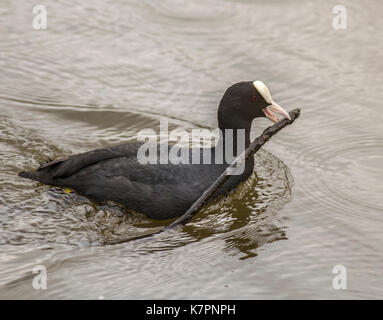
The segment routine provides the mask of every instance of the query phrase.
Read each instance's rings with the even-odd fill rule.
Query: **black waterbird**
[[[218,124],[221,131],[220,140],[216,147],[210,148],[211,158],[210,164],[204,164],[202,160],[200,164],[142,164],[138,161],[137,153],[142,143],[130,143],[91,151],[48,162],[34,171],[22,172],[18,175],[49,185],[69,188],[97,202],[114,201],[123,204],[126,208],[134,210],[155,219],[166,219],[182,215],[201,195],[230,164],[225,162],[220,164],[215,161],[218,145],[224,148],[228,145],[233,148],[232,154],[236,155],[236,138],[231,138],[233,143],[229,144],[225,143],[228,138],[224,129],[243,129],[245,141],[244,145],[246,149],[250,143],[250,132],[252,121],[258,117],[266,117],[275,122],[279,121],[272,112],[280,113],[284,118],[289,118],[288,113],[273,101],[270,92],[264,83],[260,81],[245,81],[234,84],[227,89],[220,102],[218,110]],[[232,176],[214,196],[227,193],[252,174],[254,166],[254,161],[252,157],[246,160],[244,169],[241,174]],[[192,160],[192,154],[196,152],[202,155],[201,148],[190,148],[188,151]]]

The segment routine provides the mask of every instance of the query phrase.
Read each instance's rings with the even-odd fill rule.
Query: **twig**
[[[255,139],[243,153],[238,157],[235,160],[216,180],[201,196],[184,214],[169,225],[164,227],[157,232],[127,239],[124,239],[106,243],[107,244],[117,244],[139,239],[148,238],[163,232],[174,229],[179,226],[184,225],[206,204],[215,193],[231,176],[232,171],[249,157],[254,155],[259,149],[277,133],[286,126],[292,124],[300,115],[300,109],[298,108],[289,112],[291,120],[284,119],[265,129],[261,135]]]

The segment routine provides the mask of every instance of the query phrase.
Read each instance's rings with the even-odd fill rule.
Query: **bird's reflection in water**
[[[250,229],[243,231],[240,235],[236,235],[230,236],[225,239],[226,243],[225,251],[230,252],[235,255],[240,254],[240,259],[244,259],[257,256],[257,249],[265,244],[274,242],[280,240],[286,240],[287,236],[283,226],[282,228],[278,223],[271,222],[266,225],[262,223],[258,226],[256,224]]]
[[[261,150],[256,157],[256,166],[258,163],[258,170],[246,182],[239,186],[237,190],[224,199],[219,199],[202,210],[195,221],[184,227],[184,231],[194,238],[201,240],[218,235],[225,243],[224,251],[243,259],[256,256],[257,249],[265,244],[280,240],[287,240],[286,227],[283,221],[287,218],[280,212],[284,204],[290,200],[293,180],[288,168],[279,160],[267,152]],[[265,166],[267,162],[269,167]]]

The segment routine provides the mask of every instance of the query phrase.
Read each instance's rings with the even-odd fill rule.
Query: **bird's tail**
[[[65,159],[59,159],[57,160],[51,160],[45,163],[41,164],[39,168],[37,170],[29,171],[24,171],[19,173],[19,176],[25,178],[41,182],[45,184],[56,185],[60,183],[54,179],[54,172],[55,168],[61,164]]]
[[[23,171],[18,174],[21,177],[30,179],[35,180],[34,175],[35,177],[34,173],[36,172],[33,172]]]
[[[21,177],[37,181],[45,183],[44,182],[44,178],[45,174],[41,171],[24,171],[17,174]]]

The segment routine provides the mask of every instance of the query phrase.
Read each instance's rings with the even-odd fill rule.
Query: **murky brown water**
[[[45,1],[48,13],[48,29],[40,32],[32,28],[34,1],[2,0],[0,9],[0,298],[7,298],[156,298],[383,298],[383,199],[382,71],[383,5],[381,1],[344,1],[348,15],[347,30],[333,30],[333,1],[160,1]],[[302,116],[293,126],[283,131],[256,155],[256,173],[233,194],[208,206],[189,224],[181,230],[155,238],[111,246],[101,243],[157,230],[169,221],[153,221],[138,214],[129,214],[115,206],[98,207],[81,197],[19,178],[18,171],[35,167],[42,161],[134,139],[141,128],[158,128],[160,119],[168,119],[174,128],[215,127],[217,104],[225,88],[235,81],[261,79],[272,89],[274,99],[287,109],[302,107]],[[48,270],[48,290],[35,290],[32,286],[32,267],[43,264]],[[332,268],[339,264],[347,267],[347,290],[334,290]],[[269,124],[265,118],[253,123],[254,136]]]

